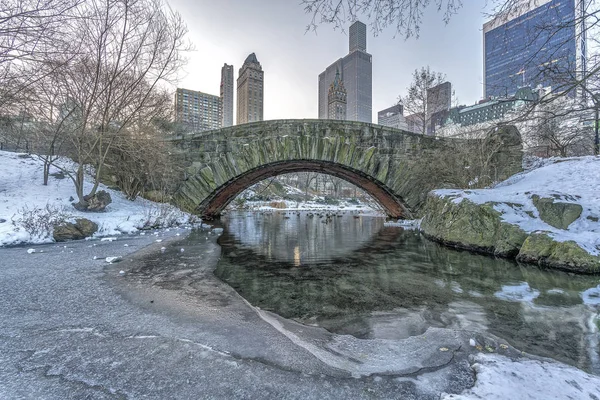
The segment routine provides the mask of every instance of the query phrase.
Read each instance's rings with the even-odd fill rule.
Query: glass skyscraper
[[[484,98],[513,96],[520,87],[528,86],[534,88],[539,86],[556,91],[569,90],[566,85],[585,70],[585,41],[581,27],[576,24],[584,6],[583,0],[527,0],[511,13],[499,16],[483,25],[484,47]]]

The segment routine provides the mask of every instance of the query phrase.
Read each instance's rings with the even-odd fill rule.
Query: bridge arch
[[[257,122],[189,135],[174,141],[186,163],[186,173],[173,196],[174,203],[184,210],[209,218],[217,217],[222,209],[243,190],[255,183],[270,177],[290,172],[313,171],[326,173],[349,181],[373,196],[391,217],[402,218],[417,217],[429,191],[435,188],[452,186],[443,174],[433,174],[429,167],[448,157],[455,157],[456,149],[470,147],[480,150],[484,144],[492,143],[489,163],[498,181],[522,170],[522,146],[519,133],[514,128],[494,133],[493,140],[455,140],[430,137],[372,124],[350,121],[318,120],[280,120]],[[463,151],[465,159],[457,163],[468,168],[471,162],[469,152]]]
[[[362,172],[343,165],[326,161],[304,160],[293,160],[289,161],[281,161],[264,165],[246,172],[236,177],[219,187],[198,206],[198,210],[202,210],[202,216],[208,219],[219,215],[224,208],[238,195],[244,190],[252,185],[268,178],[288,173],[305,172],[317,172],[335,176],[355,185],[369,194],[379,203],[389,216],[407,219],[412,218],[412,214],[402,199],[394,195],[392,191],[380,182]]]

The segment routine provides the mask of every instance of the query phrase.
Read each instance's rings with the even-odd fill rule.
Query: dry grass
[[[287,208],[287,206],[286,202],[282,201],[273,201],[269,203],[269,205],[270,207],[278,209],[283,209]]]

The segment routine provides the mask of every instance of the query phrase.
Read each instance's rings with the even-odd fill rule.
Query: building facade
[[[420,134],[423,134],[423,128],[424,120],[425,116],[421,113],[415,113],[404,117],[407,125],[407,131]]]
[[[214,129],[218,129],[222,127],[222,112],[221,97],[201,92],[181,88],[177,88],[175,96],[175,118],[177,122],[194,131],[202,131]]]
[[[246,59],[243,65],[240,69],[237,81],[237,124],[249,123],[263,120],[263,100],[264,78],[264,73],[261,65],[257,59],[255,53],[251,53]]]
[[[553,91],[564,91],[565,82],[584,73],[586,52],[585,35],[581,25],[583,21],[581,17],[585,8],[584,0],[527,0],[507,14],[500,15],[483,25],[484,61],[484,98],[507,97],[514,95],[520,87],[549,88]],[[582,21],[580,25],[574,21]]]
[[[342,120],[346,120],[347,102],[347,92],[342,81],[340,75],[338,70],[334,80],[330,86],[328,93],[328,119]]]
[[[329,101],[328,97],[330,85],[334,80],[338,70],[347,93],[346,119],[372,123],[372,56],[366,52],[367,42],[366,25],[358,21],[349,26],[349,54],[337,60],[319,75],[318,103],[320,119],[327,119],[329,112],[328,107]]]
[[[435,135],[436,127],[441,125],[448,111],[451,107],[452,91],[451,82],[445,82],[428,89],[427,88],[426,111],[426,133],[429,135]]]
[[[233,125],[234,97],[234,74],[233,65],[224,64],[221,71],[220,95],[222,106],[222,127],[228,127]]]
[[[467,126],[503,118],[510,112],[518,109],[524,105],[538,100],[539,96],[537,92],[528,87],[524,87],[517,90],[514,96],[503,98],[496,98],[492,100],[481,100],[478,104],[471,106],[461,106],[450,109],[443,125],[452,124],[457,124],[463,126]]]
[[[381,125],[395,128],[404,130],[408,130],[408,126],[406,120],[403,115],[403,104],[397,104],[393,106],[378,112],[378,124]]]

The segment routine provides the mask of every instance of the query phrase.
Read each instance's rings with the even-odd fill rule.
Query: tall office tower
[[[435,135],[436,126],[441,126],[451,106],[452,90],[450,82],[445,82],[428,89],[427,90],[426,113],[426,133],[429,135]]]
[[[233,65],[224,64],[222,68],[221,73],[220,95],[223,109],[222,112],[222,127],[233,126],[233,108],[234,86],[234,76]]]
[[[202,131],[221,128],[222,116],[222,109],[220,97],[196,91],[181,88],[177,88],[175,96],[175,107],[176,121],[195,131]]]
[[[261,66],[256,57],[255,53],[251,53],[246,59],[243,65],[240,69],[237,81],[237,124],[259,121],[263,121],[263,83],[264,73]]]
[[[335,62],[319,75],[319,85],[318,102],[320,119],[327,119],[329,114],[328,106],[329,102],[328,97],[330,84],[334,81],[337,72],[340,71],[342,81],[347,92],[347,98],[346,119],[365,122],[372,122],[372,56],[366,52],[367,43],[366,25],[358,21],[349,26],[349,54]]]
[[[484,53],[484,97],[508,97],[515,94],[520,87],[549,88],[553,91],[563,91],[566,78],[571,79],[584,73],[586,50],[584,30],[582,30],[584,6],[584,0],[523,0],[523,2],[510,13],[500,15],[483,25]]]
[[[347,96],[347,92],[342,81],[338,69],[334,80],[331,84],[328,93],[328,119],[342,120],[346,119]]]

